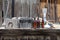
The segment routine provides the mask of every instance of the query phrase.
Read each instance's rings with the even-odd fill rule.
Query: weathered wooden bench
[[[60,40],[59,38],[60,34],[60,29],[0,29],[0,40],[6,40],[4,38],[8,39],[9,40],[8,38],[15,38],[14,40],[30,40],[28,39],[32,40]],[[41,39],[42,36],[43,39]],[[25,39],[23,38],[26,37]],[[10,39],[12,40],[14,39]],[[33,38],[32,39],[32,37],[33,37]],[[34,37],[35,37],[35,38],[34,39]],[[50,36],[50,39],[49,38]]]

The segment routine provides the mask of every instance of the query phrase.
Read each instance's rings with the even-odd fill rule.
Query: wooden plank
[[[2,0],[0,0],[0,28],[2,25]]]
[[[16,37],[17,38],[17,37],[20,37],[20,40],[21,38],[28,37],[31,38],[33,36],[35,38],[36,37],[37,39],[39,39],[38,36],[41,37],[43,36],[43,40],[44,40],[49,37],[48,36],[51,38],[50,40],[57,40],[57,33],[59,33],[60,34],[60,30],[57,30],[57,29],[37,29],[37,30],[31,30],[31,29],[29,29],[27,30],[27,29],[4,29],[4,30],[1,29],[0,31],[2,31],[2,32],[0,32],[0,35],[1,37]],[[57,32],[55,33],[55,32]],[[30,37],[29,36],[30,36]]]

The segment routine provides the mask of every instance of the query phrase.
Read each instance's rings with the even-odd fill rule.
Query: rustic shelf
[[[17,37],[22,36],[46,36],[44,37],[49,36],[51,37],[51,40],[56,40],[58,38],[56,37],[60,35],[60,29],[0,29],[0,37],[4,36],[8,36],[12,37],[13,36],[14,37],[19,36]]]

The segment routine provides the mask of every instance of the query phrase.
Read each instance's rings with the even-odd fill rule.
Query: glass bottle
[[[34,17],[33,24],[33,28],[36,29],[37,27],[37,22]]]
[[[42,28],[44,28],[44,20],[42,18]]]
[[[40,28],[40,21],[38,17],[36,21],[37,21],[37,28]]]

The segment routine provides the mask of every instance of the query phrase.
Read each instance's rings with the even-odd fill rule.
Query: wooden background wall
[[[52,20],[53,21],[54,19],[54,22],[56,17],[57,20],[55,21],[60,22],[60,0],[56,0],[56,14],[55,16],[55,12],[54,9],[55,11],[54,6],[54,2],[55,0],[49,0],[51,1],[50,6],[50,11],[47,12],[47,20]],[[41,18],[43,14],[42,13],[42,7],[43,9],[45,5],[46,5],[48,9],[48,0],[41,0],[40,5],[40,11],[39,9]],[[49,16],[50,16],[50,17],[49,18]]]
[[[60,0],[58,0],[57,3],[57,14],[60,22]]]
[[[50,6],[50,14],[48,15],[48,13],[47,13],[47,18],[48,20],[54,20],[55,19],[55,14],[54,14],[54,0],[52,0],[52,4],[50,4],[51,6]],[[43,17],[43,14],[42,14],[42,8],[44,8],[45,5],[48,7],[48,3],[47,3],[48,0],[41,0],[41,1],[38,6],[41,8],[39,9],[40,17]],[[57,11],[57,20],[60,19],[60,0],[57,0],[57,10],[56,11]],[[18,10],[15,10],[15,14],[17,14],[18,12],[16,12],[17,11],[19,10],[18,7],[15,7],[15,9],[17,8]],[[2,7],[0,6],[0,8]],[[50,18],[48,16],[50,16]],[[17,6],[17,5],[14,5]],[[10,11],[9,14],[10,14]],[[0,4],[1,4],[2,2]],[[1,10],[1,9],[0,10]],[[11,11],[11,10],[10,10]],[[28,14],[27,14],[28,15]],[[16,16],[16,15],[15,16]],[[59,21],[60,21],[60,20]]]
[[[0,0],[0,28],[2,24],[2,0]]]

